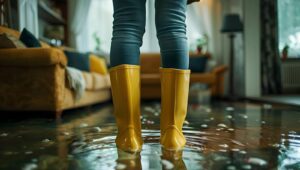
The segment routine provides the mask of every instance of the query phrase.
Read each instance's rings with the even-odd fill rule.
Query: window
[[[288,47],[288,57],[291,58],[300,58],[300,11],[299,9],[300,5],[300,1],[298,0],[278,0],[278,13],[279,35],[279,47],[280,53],[286,47]]]
[[[88,33],[89,49],[90,51],[101,52],[99,51],[109,54],[111,42],[112,33],[113,11],[113,7],[112,0],[92,0],[89,12],[87,19],[88,19]]]
[[[112,34],[113,14],[113,5],[112,0],[91,0],[91,4],[90,6],[89,13],[86,17],[87,21],[88,42],[84,42],[88,47],[88,51],[98,52],[101,54],[105,53],[105,54],[109,55],[111,43]],[[160,50],[158,45],[158,41],[156,37],[155,22],[155,18],[154,1],[148,0],[146,4],[147,6],[146,15],[147,17],[146,22],[146,32],[143,38],[143,45],[141,48],[141,52],[159,52]],[[196,40],[204,36],[202,34],[205,29],[201,29],[203,24],[208,24],[211,22],[205,23],[198,20],[204,19],[200,13],[199,4],[195,3],[192,7],[190,4],[187,15],[187,19],[186,23],[188,28],[187,33],[191,50],[196,50]],[[205,10],[206,6],[202,5]],[[206,21],[210,21],[207,18]]]

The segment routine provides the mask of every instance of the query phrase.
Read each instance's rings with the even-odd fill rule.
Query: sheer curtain
[[[113,7],[112,0],[91,0],[91,8],[90,8],[87,21],[88,21],[88,42],[89,50],[94,52],[97,47],[97,44],[95,38],[96,37],[100,38],[100,51],[104,53],[109,55],[112,35],[113,11]],[[155,17],[154,0],[147,0],[146,5],[147,5],[146,16],[146,32],[143,38],[143,44],[141,48],[141,52],[159,52],[158,42],[156,38],[155,21],[154,22]]]
[[[188,6],[187,11],[187,21],[186,19],[187,26],[187,35],[189,40],[190,46],[191,47],[196,40],[196,39],[200,38],[205,35],[207,35],[208,39],[208,51],[212,54],[214,58],[220,58],[221,54],[222,54],[221,35],[220,31],[221,25],[221,2],[217,0],[202,0],[198,3],[194,3]]]
[[[220,1],[213,0],[201,0],[201,2],[188,5],[187,10],[187,16],[186,20],[187,28],[187,34],[190,50],[194,50],[196,40],[206,35],[208,36],[208,51],[214,55],[219,56],[221,53],[221,40],[220,42],[221,35],[220,31],[221,25],[220,26],[221,16],[221,5]],[[147,6],[146,11],[147,9],[146,28],[146,32],[143,39],[143,45],[140,52],[160,52],[159,48],[158,41],[156,37],[155,20],[155,11],[154,4],[155,0],[147,0]]]
[[[18,0],[18,4],[19,22],[19,29],[21,32],[23,28],[25,28],[27,29],[37,37],[39,36],[38,23],[38,1],[36,0]]]
[[[69,18],[70,24],[69,22],[70,28],[70,45],[80,51],[88,51],[89,49],[89,42],[87,38],[88,36],[87,18],[91,3],[91,0],[69,0],[68,3],[70,11],[69,12]]]
[[[109,54],[112,35],[113,10],[113,7],[112,0],[91,0],[91,7],[89,11],[87,19],[88,41],[89,42],[88,47],[90,51],[96,51],[97,46],[96,37],[100,39],[100,46],[97,48],[100,48],[100,51],[106,54]]]
[[[74,34],[77,33],[76,39],[77,49],[87,51],[94,51],[97,47],[96,37],[100,38],[100,51],[106,54],[109,54],[112,34],[113,8],[112,0],[76,0],[79,5],[76,15],[72,21],[71,29]],[[220,39],[220,26],[219,22],[221,16],[220,1],[202,0],[200,3],[194,3],[188,6],[187,13],[187,31],[188,41],[191,47],[195,44],[196,40],[204,35],[208,35],[208,50],[215,56],[219,55],[221,50]],[[143,44],[141,48],[141,52],[158,52],[160,51],[156,35],[155,22],[155,10],[154,6],[155,0],[147,0],[146,5],[147,5],[146,12],[146,32],[143,38]]]

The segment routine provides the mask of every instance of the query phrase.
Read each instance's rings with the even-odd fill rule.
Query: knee
[[[185,8],[180,6],[176,8],[169,8],[171,7],[165,8],[158,8],[156,12],[156,23],[157,35],[158,39],[163,40],[163,39],[182,38],[186,38],[186,22],[185,24],[186,17]]]
[[[145,17],[144,13],[145,12],[140,9],[130,9],[135,7],[129,7],[122,9],[114,12],[113,31],[113,40],[117,41],[136,42],[141,42],[142,40],[143,35],[145,32]]]

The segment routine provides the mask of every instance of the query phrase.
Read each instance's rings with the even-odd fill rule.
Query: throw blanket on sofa
[[[80,70],[71,67],[67,67],[66,70],[67,78],[69,85],[70,88],[75,91],[75,97],[76,101],[80,100],[83,95],[85,90],[85,86],[86,86],[84,78]]]

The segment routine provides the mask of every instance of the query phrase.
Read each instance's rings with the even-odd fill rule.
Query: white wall
[[[234,76],[234,92],[236,96],[239,96],[244,97],[245,95],[245,66],[244,45],[244,38],[243,33],[237,33],[235,38],[234,41],[234,71],[235,69]],[[232,13],[239,14],[242,22],[243,24],[244,20],[243,15],[244,11],[243,7],[244,1],[242,0],[236,0],[232,1],[226,0],[222,0],[222,17],[228,13]],[[230,43],[229,39],[228,34],[223,34],[222,39],[222,47],[223,55],[222,53],[223,59],[223,64],[228,65],[229,67],[230,49]],[[227,94],[229,86],[229,71],[227,71],[225,80],[226,80],[225,84],[226,94]]]
[[[261,95],[261,66],[260,39],[260,0],[244,0],[244,21],[245,19],[244,27],[244,31],[245,53],[245,93],[247,97],[256,97]]]

